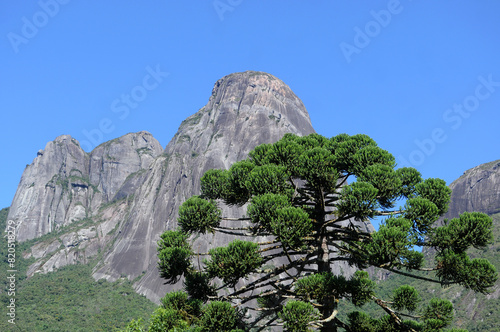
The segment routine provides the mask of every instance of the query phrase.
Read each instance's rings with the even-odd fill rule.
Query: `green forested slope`
[[[16,297],[16,325],[8,324],[7,305],[11,297],[6,293],[8,267],[7,256],[7,239],[3,236],[0,240],[0,254],[2,258],[0,272],[1,287],[0,302],[2,313],[0,321],[0,331],[113,331],[119,328],[123,328],[131,319],[142,317],[146,319],[157,306],[144,297],[137,294],[132,287],[132,282],[125,279],[112,283],[103,280],[95,281],[91,275],[93,264],[68,266],[60,269],[56,272],[43,275],[38,274],[29,279],[25,277],[27,268],[32,261],[20,258],[22,252],[33,245],[37,241],[29,241],[16,248],[16,267],[17,271]],[[8,209],[2,209],[0,213],[0,229],[5,230]]]

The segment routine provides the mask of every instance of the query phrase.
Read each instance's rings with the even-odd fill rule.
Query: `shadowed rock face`
[[[57,237],[35,245],[25,256],[38,259],[29,269],[28,275],[52,271],[64,265],[87,261],[101,252],[104,256],[94,270],[94,279],[105,278],[112,281],[124,276],[133,279],[140,277],[134,286],[138,292],[157,302],[173,286],[163,284],[157,269],[157,242],[164,231],[177,228],[176,218],[179,206],[188,198],[199,193],[201,176],[209,169],[216,168],[226,169],[233,163],[247,157],[249,151],[259,144],[277,142],[286,132],[303,136],[314,132],[307,111],[298,97],[279,79],[266,73],[247,71],[226,76],[216,82],[206,106],[182,122],[177,132],[165,149],[147,132],[130,134],[102,144],[88,154],[81,149],[77,141],[68,136],[62,136],[49,143],[25,171],[11,207],[8,218],[20,222],[18,239],[22,241],[38,237],[65,225],[72,226]],[[194,250],[206,252],[209,246],[223,245],[233,239],[229,236],[219,234],[197,238]],[[243,210],[222,206],[224,216],[240,217]],[[336,272],[345,271],[348,267],[339,266]],[[366,224],[367,230],[374,230],[370,224]]]

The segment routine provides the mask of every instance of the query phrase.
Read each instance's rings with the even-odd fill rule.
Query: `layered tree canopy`
[[[436,222],[447,209],[451,191],[441,179],[423,179],[415,168],[396,168],[395,158],[367,136],[342,134],[329,139],[316,134],[303,137],[287,134],[277,143],[260,145],[250,152],[248,159],[235,163],[227,170],[208,170],[201,179],[201,195],[190,198],[179,209],[179,230],[165,232],[159,242],[159,270],[167,282],[176,282],[184,277],[185,297],[200,307],[189,314],[192,327],[202,331],[215,331],[210,318],[220,314],[220,320],[229,323],[216,327],[217,331],[282,326],[288,331],[335,331],[340,328],[349,331],[444,331],[454,317],[450,301],[436,299],[424,304],[414,288],[404,285],[395,290],[391,298],[381,299],[375,292],[375,284],[366,271],[370,266],[444,285],[457,284],[477,292],[487,293],[498,277],[494,266],[484,259],[468,257],[467,251],[470,247],[483,248],[491,241],[491,218],[481,213],[466,213],[437,227]],[[189,241],[199,234],[221,232],[235,235],[235,239],[224,247],[210,249],[208,253],[196,253]],[[376,303],[386,315],[376,320],[360,310],[347,313],[340,299],[348,300],[358,308],[368,302]],[[221,210],[222,204],[241,207],[241,218],[223,218]],[[334,265],[343,263],[356,268],[357,272],[351,275],[337,275],[332,272]],[[425,262],[419,247],[433,247],[436,253],[434,262]],[[385,217],[377,232],[366,225],[371,218]],[[204,264],[192,264],[193,259],[201,256]],[[242,319],[246,306],[252,319]],[[423,276],[417,271],[432,271],[431,276]]]

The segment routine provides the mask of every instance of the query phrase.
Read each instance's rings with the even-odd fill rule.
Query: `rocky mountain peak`
[[[256,114],[263,113],[269,117],[279,122],[282,117],[286,117],[290,125],[298,129],[304,130],[305,129],[312,130],[312,128],[300,128],[310,121],[309,116],[302,102],[283,81],[267,73],[250,71],[239,73],[235,73],[224,77],[216,82],[207,106],[219,107],[220,110],[234,110],[252,117],[251,110]]]
[[[144,131],[137,133],[131,133],[100,145],[88,154],[81,147],[77,140],[68,135],[61,135],[53,141],[47,143],[45,149],[39,150],[36,157],[30,165],[25,169],[11,206],[8,218],[19,223],[17,239],[23,241],[38,237],[79,220],[91,217],[100,206],[113,200],[127,177],[131,174],[148,167],[157,156],[163,152],[162,145],[149,133]]]
[[[240,73],[235,73],[224,77],[216,82],[211,95],[207,104],[196,113],[182,122],[177,133],[166,149],[166,153],[179,153],[197,155],[203,154],[208,157],[223,155],[223,165],[211,165],[215,167],[228,167],[230,163],[243,159],[255,146],[264,142],[273,142],[278,140],[287,132],[297,133],[303,135],[314,132],[308,113],[302,102],[290,89],[285,83],[270,74],[252,71],[248,71]]]
[[[296,127],[304,125],[302,119],[309,119],[309,116],[302,102],[291,90],[286,84],[279,79],[267,73],[252,71],[231,74],[222,78],[215,83],[212,93],[207,106],[218,107],[222,110],[234,110],[245,113],[252,109],[258,113],[268,111],[267,117],[275,117],[276,121],[280,121],[281,116],[286,116],[291,125]]]
[[[97,146],[90,154],[89,172],[90,182],[103,192],[103,201],[106,203],[113,200],[115,195],[129,175],[143,169],[148,169],[154,159],[164,151],[161,145],[148,131],[143,131],[136,133],[130,133]]]

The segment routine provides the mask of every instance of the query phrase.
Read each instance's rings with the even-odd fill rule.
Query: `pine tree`
[[[223,323],[217,329],[223,331],[241,328],[242,309],[254,300],[259,304],[249,309],[260,313],[259,319],[244,328],[282,324],[287,331],[335,331],[339,328],[349,331],[442,331],[453,320],[453,309],[450,301],[435,299],[422,306],[417,290],[405,284],[395,290],[391,299],[380,299],[375,292],[375,283],[365,270],[372,266],[396,273],[443,285],[459,284],[476,292],[487,293],[497,279],[496,269],[487,260],[479,258],[471,259],[466,252],[469,247],[484,248],[492,239],[492,219],[481,213],[466,213],[439,226],[435,224],[447,209],[451,191],[441,179],[423,179],[415,168],[396,168],[395,158],[367,136],[342,134],[329,139],[316,134],[303,137],[287,134],[277,143],[260,145],[250,152],[248,159],[235,163],[227,170],[208,170],[201,179],[201,195],[189,198],[179,209],[178,230],[165,232],[158,243],[160,275],[168,282],[176,282],[184,277],[185,290],[190,300],[208,304],[200,310],[198,324],[201,330],[211,330],[201,320],[213,322],[216,315]],[[190,241],[196,234],[220,232],[236,235],[236,239],[224,247],[210,249],[203,261],[203,269],[198,271],[192,261],[201,254],[194,251]],[[370,301],[375,303],[387,314],[379,319],[373,318],[361,311],[346,313],[341,300],[347,300],[359,308]],[[332,274],[332,266],[344,261],[358,270],[350,276]],[[241,218],[223,218],[220,204],[242,207]],[[378,231],[368,232],[362,227],[365,222],[382,215],[383,219]],[[425,262],[419,247],[433,247],[436,253],[434,262]],[[269,237],[270,241],[248,241],[248,236]],[[341,320],[338,314],[343,311],[348,318]],[[418,271],[428,271],[432,276],[423,276]]]

